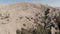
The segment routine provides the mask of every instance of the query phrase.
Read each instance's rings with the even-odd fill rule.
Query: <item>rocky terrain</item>
[[[8,5],[0,6],[0,34],[60,34],[60,9],[58,8],[56,8],[44,5],[40,4],[29,3],[25,2],[27,3],[20,3],[10,4]]]

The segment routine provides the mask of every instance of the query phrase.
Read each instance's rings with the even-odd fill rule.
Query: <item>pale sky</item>
[[[60,7],[60,0],[0,0],[0,4],[6,4],[19,2],[33,2],[38,3],[47,4],[53,6]]]

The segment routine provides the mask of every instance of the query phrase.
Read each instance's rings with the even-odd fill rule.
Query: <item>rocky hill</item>
[[[20,3],[10,4],[8,5],[0,6],[0,34],[59,34],[60,32],[60,9],[52,7],[46,5],[38,4],[30,3],[24,2],[26,3]]]

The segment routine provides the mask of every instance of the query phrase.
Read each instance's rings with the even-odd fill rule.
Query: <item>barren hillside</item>
[[[41,5],[41,4],[34,4],[34,3],[15,3],[15,4],[5,5],[5,6],[0,6],[0,34],[45,34],[47,32],[48,34],[59,34],[60,32],[59,30],[60,30],[60,9],[57,8],[53,8],[54,7],[46,6],[46,5]],[[39,25],[39,31],[37,31]],[[42,30],[43,32],[40,32]],[[41,27],[42,26],[42,27]],[[39,33],[38,33],[39,32]]]

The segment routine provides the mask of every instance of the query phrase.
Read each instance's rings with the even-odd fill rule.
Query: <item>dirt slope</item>
[[[40,24],[41,25],[46,29],[44,30],[48,30],[51,31],[52,34],[56,34],[54,33],[58,30],[59,32],[59,29],[58,24],[60,24],[59,22],[60,20],[60,16],[59,18],[60,14],[59,15],[60,11],[60,10],[52,7],[42,5],[38,4],[30,3],[14,3],[16,4],[12,4],[3,6],[0,7],[0,34],[17,34],[16,31],[17,29],[21,30],[21,28],[28,29],[26,30],[33,28],[34,29],[38,28],[36,26]],[[57,30],[55,29],[56,27],[57,29]],[[52,29],[47,29],[50,28]]]

